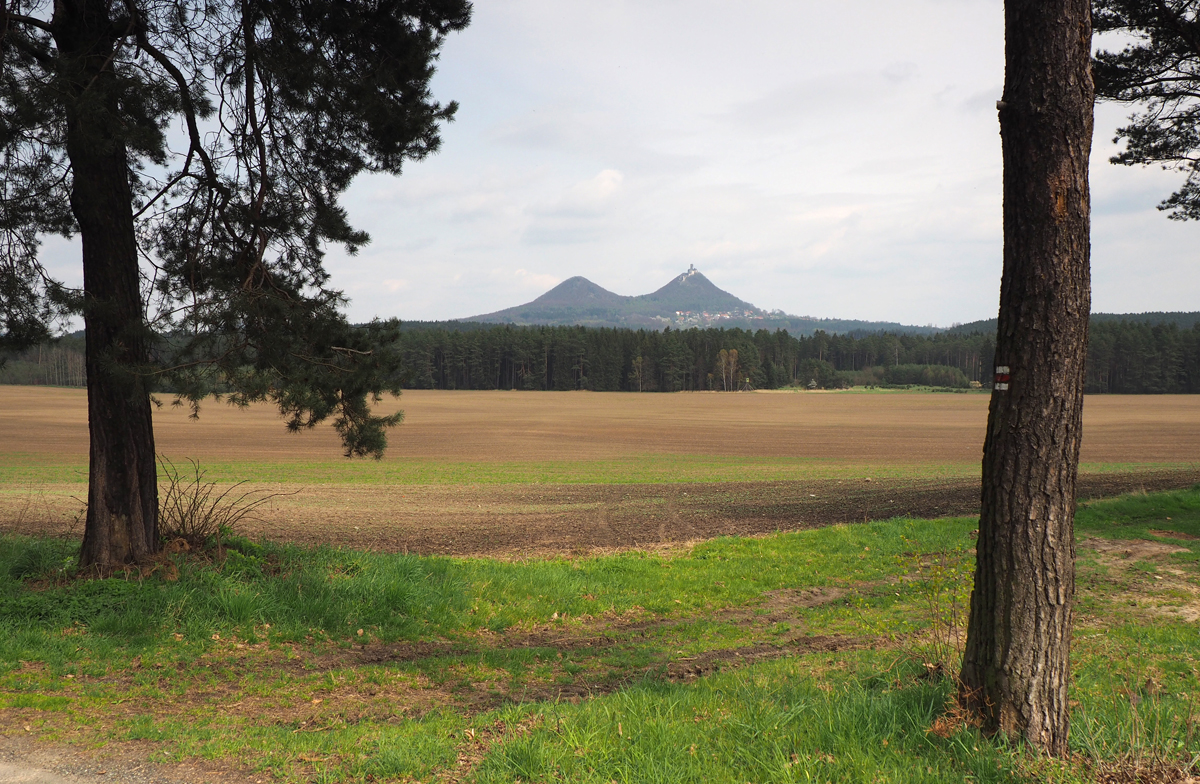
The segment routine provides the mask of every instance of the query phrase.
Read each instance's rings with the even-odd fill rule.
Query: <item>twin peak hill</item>
[[[791,316],[778,311],[764,311],[717,287],[693,266],[653,293],[636,296],[625,296],[611,292],[581,276],[571,277],[531,302],[511,308],[468,318],[461,321],[522,325],[577,325],[595,327],[617,327],[654,329],[702,327],[738,327],[752,329],[786,329],[794,335],[809,334],[817,330],[836,332],[895,330],[933,332],[934,328],[905,326],[897,323],[841,320]]]

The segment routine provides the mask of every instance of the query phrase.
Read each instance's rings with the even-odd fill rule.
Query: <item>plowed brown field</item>
[[[413,391],[383,407],[405,409],[406,421],[394,434],[385,464],[565,462],[571,465],[654,462],[656,455],[732,460],[718,481],[668,483],[608,478],[605,484],[454,483],[400,484],[287,479],[288,466],[333,460],[341,451],[330,427],[288,435],[274,411],[264,405],[241,410],[212,402],[194,422],[185,410],[164,405],[155,415],[157,449],[171,457],[246,466],[247,475],[261,476],[263,465],[279,464],[282,474],[260,488],[297,494],[272,500],[246,532],[299,541],[458,554],[552,552],[649,545],[737,533],[753,533],[905,514],[929,515],[970,513],[977,508],[978,484],[973,475],[980,456],[989,398],[985,394],[845,393],[661,394]],[[1082,496],[1100,496],[1129,490],[1187,486],[1200,481],[1200,396],[1091,396],[1085,401]],[[0,467],[84,465],[87,457],[86,400],[81,390],[0,386]],[[78,506],[79,482],[54,484],[33,479],[0,488],[0,530],[64,531]],[[783,481],[757,481],[754,472],[738,475],[737,459],[811,461],[810,474]]]
[[[978,462],[989,403],[986,394],[854,393],[688,393],[674,394],[408,391],[399,401],[384,401],[382,410],[405,410],[405,423],[394,433],[388,459],[416,456],[432,460],[591,460],[650,454],[757,456],[798,456],[867,463]],[[222,461],[327,460],[340,454],[337,435],[327,426],[299,434],[287,434],[276,412],[265,404],[242,410],[218,403],[206,404],[198,421],[168,402],[154,414],[158,450],[170,455]],[[1085,406],[1082,460],[1086,463],[1185,462],[1200,460],[1200,395],[1190,396],[1088,396]],[[82,390],[0,386],[0,453],[27,453],[71,460],[87,460],[86,399]]]

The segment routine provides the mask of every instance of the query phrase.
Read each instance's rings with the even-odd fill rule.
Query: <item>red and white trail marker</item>
[[[993,390],[1005,391],[1009,389],[1010,374],[1010,370],[1009,366],[996,366],[995,369],[994,383]]]

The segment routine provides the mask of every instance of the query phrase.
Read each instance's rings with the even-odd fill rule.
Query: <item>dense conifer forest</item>
[[[830,388],[860,385],[924,385],[967,389],[973,381],[986,385],[992,376],[993,333],[914,335],[896,334],[791,336],[783,330],[699,329],[656,331],[574,327],[490,327],[464,329],[456,325],[406,331],[401,335],[406,387],[433,389],[572,389],[650,391],[765,389],[796,385]],[[1200,393],[1200,325],[1184,331],[1175,325],[1103,321],[1093,323],[1088,360],[1088,393]],[[735,350],[737,370],[731,374],[727,363]]]
[[[795,338],[784,331],[730,329],[644,330],[566,326],[522,326],[453,323],[405,325],[398,336],[403,386],[416,389],[659,391],[771,389],[792,386],[824,388],[917,385],[969,390],[975,381],[986,387],[992,375],[994,333],[949,331],[931,335],[885,333],[841,335],[818,333]],[[1087,364],[1087,393],[1200,393],[1200,323],[1185,329],[1172,322],[1153,323],[1092,319]],[[9,358],[0,371],[0,383],[82,386],[82,336],[72,336]]]

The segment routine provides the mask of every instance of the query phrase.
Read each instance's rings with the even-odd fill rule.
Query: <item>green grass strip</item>
[[[978,463],[914,464],[852,463],[813,458],[751,457],[691,455],[646,455],[616,459],[581,461],[445,461],[398,457],[380,461],[337,460],[280,462],[250,461],[202,462],[207,481],[228,482],[379,485],[520,484],[636,484],[814,480],[870,477],[881,479],[928,479],[971,478],[979,473]],[[27,493],[31,486],[47,484],[86,484],[88,471],[85,463],[59,464],[38,456],[10,453],[0,455],[0,485],[6,493]],[[1109,473],[1198,468],[1199,463],[1084,463],[1079,467],[1082,473]]]
[[[1057,764],[985,739],[960,722],[935,733],[953,685],[919,678],[931,649],[911,634],[930,625],[932,600],[962,593],[974,519],[894,520],[753,538],[719,538],[675,554],[624,553],[597,557],[493,561],[298,548],[235,539],[224,563],[179,562],[179,580],[165,582],[160,575],[57,583],[47,580],[72,564],[77,542],[0,536],[0,709],[22,715],[43,738],[87,736],[94,743],[131,739],[154,741],[168,758],[203,757],[243,761],[286,782],[429,778],[453,768],[462,749],[482,749],[474,781],[950,782],[1085,781],[1094,778],[1087,765],[1164,760],[1186,763],[1200,750],[1195,624],[1143,605],[1169,579],[1194,588],[1200,581],[1200,488],[1086,503],[1076,516],[1079,536],[1168,543],[1174,551],[1153,562],[1082,550],[1072,688],[1074,761]],[[777,630],[721,621],[716,611],[736,607],[752,613],[769,591],[846,588],[845,599],[800,611],[808,634],[892,635],[875,650],[793,655],[680,684],[661,679],[655,661],[762,642]],[[293,719],[276,723],[194,702],[201,692],[226,704],[276,701],[293,709],[314,699],[400,683],[438,696],[410,719],[400,712],[359,719],[337,707],[315,726]],[[567,638],[591,619],[617,616],[666,623],[600,651],[546,647],[488,648],[487,631],[542,629]],[[293,650],[332,657],[359,644],[433,639],[456,646],[422,658],[311,669],[272,665]],[[471,713],[470,696],[569,679],[590,672],[616,689],[576,704],[535,701]]]

